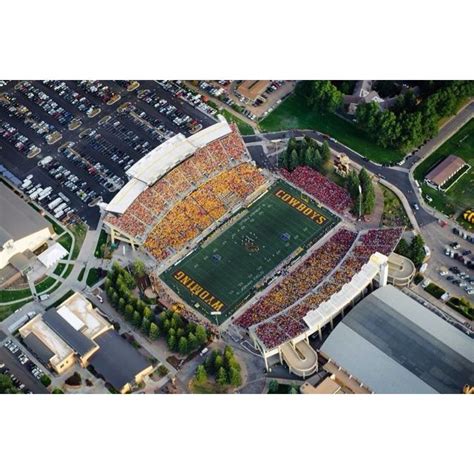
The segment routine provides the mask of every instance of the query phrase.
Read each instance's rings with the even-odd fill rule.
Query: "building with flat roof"
[[[264,93],[271,83],[271,81],[267,80],[245,80],[238,86],[236,90],[241,96],[250,101],[253,102],[262,94]]]
[[[121,393],[129,392],[134,384],[140,383],[153,369],[149,361],[144,357],[115,331],[112,325],[95,310],[90,302],[79,293],[75,293],[57,308],[49,309],[43,314],[37,316],[20,328],[19,332],[24,342],[43,364],[49,366],[60,375],[69,369],[77,362],[84,367],[91,366],[108,383]]]
[[[332,373],[340,373],[345,374],[360,385],[375,393],[462,393],[464,385],[474,385],[474,341],[466,335],[393,286],[387,285],[373,292],[354,307],[337,326],[324,343],[320,351],[333,367]]]
[[[388,283],[398,287],[405,287],[409,285],[413,279],[416,272],[416,268],[413,262],[408,258],[393,252],[389,255],[388,262]]]
[[[4,184],[0,182],[0,269],[6,267],[14,256],[30,251],[31,252],[36,250],[48,240],[54,233],[53,229],[50,223],[36,211]]]
[[[437,165],[425,176],[425,180],[428,185],[435,188],[440,189],[464,167],[466,171],[471,167],[461,158],[455,155],[450,155],[443,160]]]

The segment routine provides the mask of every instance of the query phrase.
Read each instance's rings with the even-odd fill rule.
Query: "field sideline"
[[[317,241],[339,222],[339,218],[287,183],[280,180],[269,188],[268,192],[243,212],[240,219],[213,240],[202,245],[182,260],[165,271],[160,278],[177,293],[180,297],[214,323],[222,323],[259,289],[256,285],[261,285],[269,273],[292,254],[299,254]],[[221,315],[212,315],[212,311],[220,311]]]

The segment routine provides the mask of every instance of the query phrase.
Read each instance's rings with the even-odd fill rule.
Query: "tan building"
[[[97,313],[90,302],[79,293],[75,293],[57,308],[48,310],[43,314],[37,316],[22,327],[19,331],[25,343],[30,349],[45,365],[49,365],[54,371],[60,374],[72,367],[77,361],[82,367],[92,366],[96,373],[103,377],[116,390],[122,393],[129,392],[134,384],[139,384],[153,369],[149,361],[145,358],[116,332],[108,321]]]
[[[5,185],[0,182],[0,270],[6,267],[16,255],[35,251],[45,243],[54,233],[53,229],[50,223]]]
[[[411,282],[415,276],[416,270],[415,266],[411,260],[394,252],[392,252],[389,257],[388,262],[388,283],[400,288],[408,286]]]
[[[463,159],[455,155],[450,155],[441,162],[432,170],[426,175],[425,179],[426,183],[432,187],[439,189],[441,188],[464,167],[466,172],[470,167]]]
[[[268,81],[262,80],[246,80],[239,85],[236,90],[239,94],[250,102],[254,102],[260,95],[264,93],[266,89],[271,85],[271,81],[267,80]]]

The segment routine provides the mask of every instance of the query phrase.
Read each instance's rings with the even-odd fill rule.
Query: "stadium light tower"
[[[359,187],[359,219],[361,218],[362,202],[362,188],[360,184],[359,183],[358,189]]]

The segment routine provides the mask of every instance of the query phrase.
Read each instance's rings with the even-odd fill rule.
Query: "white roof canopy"
[[[112,200],[106,207],[106,211],[116,213],[123,214],[126,210],[140,194],[148,188],[147,184],[134,178],[133,178],[116,194]]]
[[[60,244],[56,242],[50,247],[39,255],[38,259],[42,264],[48,268],[56,264],[59,260],[68,255],[68,251]]]

